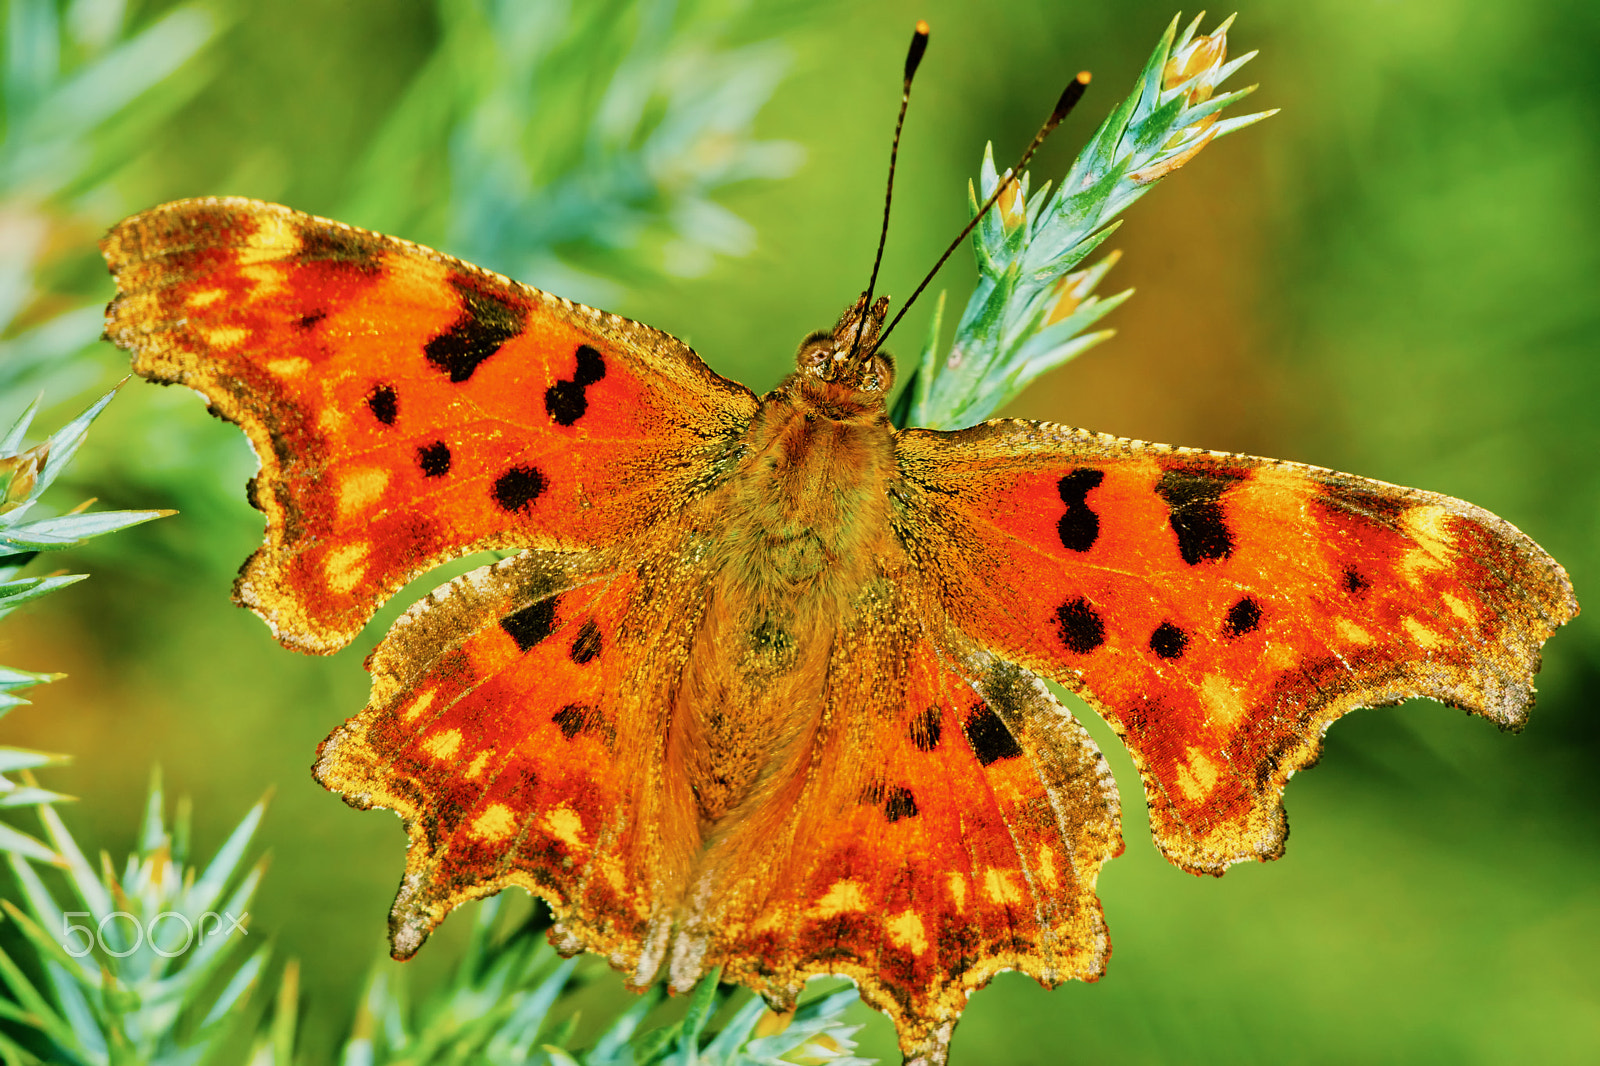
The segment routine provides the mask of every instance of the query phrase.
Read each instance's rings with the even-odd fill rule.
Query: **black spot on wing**
[[[423,475],[430,478],[443,476],[448,473],[451,467],[452,457],[448,447],[443,441],[437,441],[417,448],[417,463]]]
[[[928,752],[938,749],[942,739],[942,712],[936,704],[919,713],[911,722],[908,731],[909,738],[919,751]]]
[[[1079,654],[1086,654],[1093,651],[1104,643],[1105,637],[1104,624],[1097,610],[1083,596],[1063,604],[1057,609],[1056,618],[1060,640],[1070,650]]]
[[[572,379],[560,379],[546,391],[545,404],[548,415],[559,425],[570,426],[577,422],[587,411],[588,401],[586,394],[586,387],[603,379],[606,372],[604,360],[599,351],[588,345],[582,345],[576,351],[576,365]]]
[[[1186,564],[1196,565],[1203,561],[1227,558],[1233,551],[1234,542],[1220,503],[1223,494],[1244,479],[1244,474],[1209,469],[1173,468],[1164,472],[1156,487],[1156,492],[1168,506],[1170,523],[1177,536],[1180,555]]]
[[[1165,620],[1153,631],[1149,644],[1152,651],[1158,656],[1164,659],[1174,659],[1184,654],[1188,641],[1188,636],[1182,629]]]
[[[553,716],[552,720],[560,729],[566,739],[570,740],[588,727],[591,715],[588,708],[580,704],[570,704],[563,707]]]
[[[302,261],[315,261],[331,263],[352,268],[364,274],[375,275],[381,270],[383,244],[370,236],[360,234],[341,226],[314,222],[302,226],[300,233],[301,247],[297,258]]]
[[[1244,597],[1236,603],[1229,610],[1224,623],[1224,634],[1230,637],[1239,637],[1256,629],[1260,621],[1261,611],[1257,602],[1252,597]]]
[[[1103,470],[1079,468],[1062,477],[1058,483],[1058,492],[1067,509],[1058,522],[1058,535],[1064,547],[1075,552],[1087,552],[1097,540],[1100,527],[1098,515],[1086,503],[1087,493],[1100,485],[1104,477]]]
[[[556,605],[559,597],[551,597],[504,616],[500,620],[501,627],[513,640],[520,651],[524,652],[546,640],[554,629]]]
[[[551,719],[560,729],[566,739],[570,740],[582,733],[597,736],[609,747],[615,744],[615,726],[599,707],[581,704],[568,704],[561,708]]]
[[[561,380],[546,390],[545,403],[547,412],[553,421],[562,426],[571,426],[587,411],[587,399],[584,393],[584,387],[573,382]]]
[[[884,802],[884,811],[886,819],[892,823],[905,818],[915,817],[920,813],[913,794],[909,789],[903,786],[896,786],[887,792]]]
[[[393,425],[398,415],[398,396],[393,386],[386,383],[381,383],[374,386],[366,398],[366,403],[373,416],[383,425]]]
[[[300,330],[309,330],[313,328],[327,317],[327,312],[323,310],[310,313],[299,316],[295,324]]]
[[[479,365],[498,352],[503,345],[523,332],[526,322],[526,311],[490,293],[477,291],[468,279],[458,276],[450,282],[462,298],[462,310],[450,328],[431,339],[423,348],[429,364],[447,375],[453,384],[468,381]]]
[[[581,345],[576,352],[576,366],[573,379],[576,383],[585,386],[596,383],[605,377],[606,367],[603,358],[598,350],[588,345]]]
[[[1021,756],[1022,750],[1002,720],[985,703],[975,706],[964,722],[963,729],[971,746],[981,765],[987,766],[996,761]]]
[[[603,643],[602,636],[595,621],[591,619],[584,622],[570,648],[569,657],[573,662],[581,665],[590,662],[601,654]]]
[[[1313,499],[1326,510],[1348,516],[1354,516],[1387,528],[1394,528],[1402,514],[1412,506],[1402,490],[1392,489],[1346,475],[1324,475],[1328,480],[1323,480],[1320,494]]]
[[[511,467],[496,479],[492,491],[495,502],[504,511],[517,511],[526,507],[539,497],[547,486],[542,472],[534,465]]]
[[[1353,595],[1362,595],[1370,588],[1370,582],[1354,568],[1346,568],[1343,577],[1344,590]]]

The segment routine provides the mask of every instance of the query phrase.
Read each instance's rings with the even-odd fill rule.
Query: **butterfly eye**
[[[895,367],[891,357],[880,353],[872,356],[861,385],[862,390],[885,393],[889,392],[892,388],[895,376]]]
[[[820,377],[825,377],[824,370],[830,362],[834,351],[832,334],[820,333],[807,338],[802,344],[797,355],[797,368],[803,371],[807,371]]]

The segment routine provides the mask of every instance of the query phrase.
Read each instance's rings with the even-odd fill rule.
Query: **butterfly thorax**
[[[881,398],[864,403],[835,386],[794,376],[767,397],[748,430],[744,463],[713,505],[720,515],[721,541],[728,550],[730,577],[765,600],[798,602],[812,596],[848,597],[872,569],[879,541],[887,530],[887,484],[894,471],[892,433]]]
[[[885,402],[894,372],[889,358],[872,351],[888,304],[882,299],[862,319],[865,297],[848,308],[832,331],[814,333],[801,343],[796,371],[765,397],[739,445],[741,459],[735,473],[706,503],[704,510],[724,563],[724,578],[766,610],[787,611],[818,597],[835,606],[850,600],[868,577],[881,550],[877,542],[887,534],[887,484],[894,471],[892,431]]]
[[[889,524],[888,489],[895,472],[893,437],[883,392],[890,375],[886,358],[872,355],[870,389],[857,380],[828,380],[806,365],[804,346],[800,369],[764,398],[742,441],[738,471],[705,503],[704,524],[722,564],[710,583],[708,605],[679,694],[679,720],[683,722],[686,758],[705,830],[760,796],[762,782],[781,772],[791,753],[802,751],[818,720],[834,635],[874,586],[902,566],[903,554]]]

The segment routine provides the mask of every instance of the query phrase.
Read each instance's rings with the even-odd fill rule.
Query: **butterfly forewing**
[[[984,647],[1045,674],[1083,695],[1118,729],[1143,773],[1157,839],[1172,861],[1195,871],[1218,872],[1232,862],[1279,854],[1285,833],[1280,798],[1288,776],[1314,759],[1328,723],[1349,710],[1428,695],[1516,728],[1525,718],[1541,643],[1577,610],[1566,574],[1540,548],[1503,520],[1455,499],[1285,462],[1149,445],[1046,424],[1002,421],[954,434],[907,432],[897,443],[911,501],[904,536],[935,581],[954,622]]]
[[[711,373],[689,349],[663,333],[548,295],[416,245],[256,201],[213,198],[169,204],[120,223],[102,245],[120,288],[108,315],[107,336],[134,353],[134,370],[151,380],[182,383],[204,394],[217,414],[243,425],[262,463],[251,497],[268,516],[267,542],[242,571],[237,593],[290,647],[329,652],[349,641],[385,598],[429,567],[476,549],[533,547],[572,550],[617,544],[647,528],[715,478],[724,450],[756,409],[750,392]]]

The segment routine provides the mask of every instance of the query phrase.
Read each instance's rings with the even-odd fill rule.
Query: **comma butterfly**
[[[1053,424],[1001,419],[956,432],[893,428],[886,407],[893,365],[874,350],[888,301],[860,301],[800,347],[797,370],[765,397],[714,374],[685,344],[648,326],[564,300],[414,244],[250,199],[198,199],[167,204],[118,224],[102,244],[118,285],[106,332],[148,380],[189,385],[247,433],[262,463],[248,495],[267,516],[266,543],[243,567],[234,593],[290,648],[323,654],[344,647],[401,586],[443,562],[486,548],[518,553],[443,585],[403,615],[369,658],[371,704],[322,743],[314,774],[354,806],[397,810],[409,833],[407,868],[389,921],[394,955],[410,957],[454,906],[517,884],[549,901],[558,948],[599,952],[640,988],[663,976],[683,991],[713,968],[788,1009],[812,974],[847,974],[896,1025],[908,1062],[941,1063],[965,1000],[1000,970],[1022,970],[1047,985],[1100,975],[1110,948],[1095,885],[1101,864],[1122,851],[1117,795],[1104,757],[1041,679],[1076,691],[1118,731],[1142,774],[1156,841],[1172,863],[1199,874],[1282,852],[1286,780],[1316,758],[1325,729],[1347,711],[1425,695],[1517,729],[1525,720],[1542,643],[1578,609],[1565,571],[1510,523],[1457,499],[1294,463],[1132,441]]]

